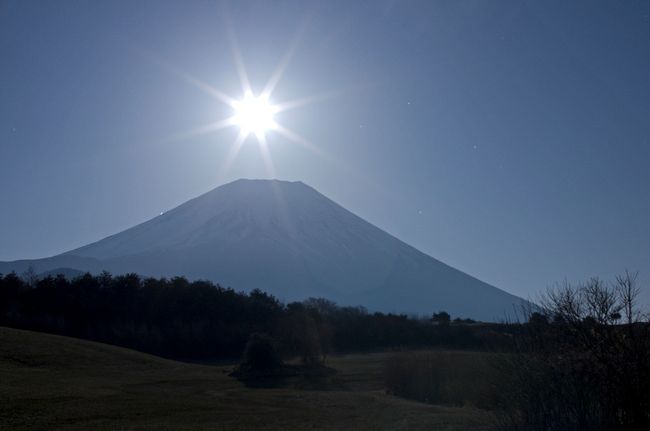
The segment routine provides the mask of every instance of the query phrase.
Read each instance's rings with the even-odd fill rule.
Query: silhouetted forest
[[[497,345],[506,338],[503,333],[508,329],[499,325],[477,324],[470,320],[451,319],[447,313],[438,312],[428,319],[381,313],[370,313],[362,307],[343,307],[321,298],[285,304],[259,289],[248,293],[240,292],[205,281],[189,281],[181,277],[169,279],[143,278],[135,274],[115,276],[105,273],[95,276],[88,274],[70,280],[63,276],[39,278],[12,274],[0,276],[0,325],[59,334],[114,344],[173,358],[200,360],[239,359],[250,335],[254,333],[268,334],[277,341],[286,356],[301,355],[306,362],[332,352],[345,352],[440,346],[458,348],[480,348]]]

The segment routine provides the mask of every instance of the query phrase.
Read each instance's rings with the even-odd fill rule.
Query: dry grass
[[[0,430],[147,430],[242,430],[273,429],[294,430],[335,429],[446,430],[485,429],[492,415],[478,409],[435,406],[400,399],[386,394],[383,388],[383,364],[387,355],[360,355],[333,357],[326,364],[339,370],[334,383],[316,391],[290,387],[267,389],[252,389],[227,376],[232,367],[196,365],[171,361],[121,348],[69,338],[4,328],[0,328]]]
[[[407,398],[435,404],[443,404],[461,406],[471,406],[488,409],[495,409],[501,403],[503,384],[507,372],[506,367],[507,363],[501,355],[487,352],[457,351],[442,351],[405,352],[396,355],[386,361],[385,376],[386,386],[391,393]]]

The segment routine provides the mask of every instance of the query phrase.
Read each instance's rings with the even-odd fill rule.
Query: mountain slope
[[[264,289],[285,300],[299,300],[311,296],[325,297],[342,304],[363,305],[373,310],[426,313],[444,309],[455,315],[491,320],[503,318],[522,300],[480,281],[418,251],[348,211],[303,183],[271,180],[239,180],[214,189],[153,219],[105,239],[51,258],[0,264],[0,271],[23,270],[32,263],[39,273],[62,267],[95,272],[105,269],[114,273],[134,272],[154,276],[183,276],[208,279],[239,290]]]

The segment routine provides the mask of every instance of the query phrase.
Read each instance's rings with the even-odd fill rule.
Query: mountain
[[[157,277],[183,275],[191,279],[208,279],[239,290],[263,289],[286,301],[322,296],[343,305],[362,305],[371,310],[430,314],[443,309],[456,316],[487,320],[502,319],[525,301],[449,266],[415,249],[350,212],[302,182],[241,179],[214,189],[144,223],[80,248],[50,258],[0,263],[0,272],[25,271],[31,264],[39,274],[59,269],[96,272],[104,270],[117,274],[131,272]]]

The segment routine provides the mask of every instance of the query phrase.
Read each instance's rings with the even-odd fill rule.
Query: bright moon
[[[234,115],[233,119],[235,124],[240,127],[242,133],[247,136],[251,133],[255,133],[258,137],[264,135],[267,130],[274,128],[275,124],[273,117],[276,109],[269,103],[268,97],[261,96],[256,97],[251,93],[246,93],[243,99],[233,103]]]

